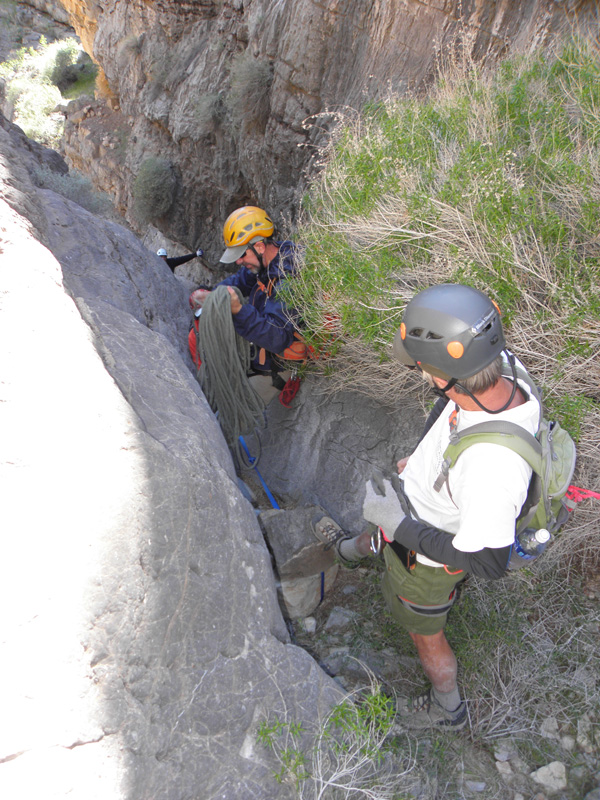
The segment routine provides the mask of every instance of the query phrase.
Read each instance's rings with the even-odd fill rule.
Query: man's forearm
[[[462,569],[479,577],[492,580],[502,578],[507,570],[511,552],[511,546],[500,548],[484,548],[478,552],[469,553],[458,550],[452,544],[452,535],[434,527],[428,526],[407,516],[398,527],[394,535],[395,540],[407,547],[439,563],[446,564],[456,569]]]

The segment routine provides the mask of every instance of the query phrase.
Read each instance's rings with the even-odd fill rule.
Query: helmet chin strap
[[[435,394],[442,397],[446,397],[446,393],[456,385],[465,393],[485,412],[491,414],[498,414],[508,409],[514,398],[518,387],[517,375],[514,356],[505,348],[502,352],[506,354],[512,373],[512,390],[510,396],[505,404],[500,409],[492,410],[484,406],[475,396],[472,392],[467,389],[455,378],[451,378],[444,387],[439,387],[435,386],[433,390]]]
[[[457,379],[451,378],[444,387],[438,387],[436,383],[432,387],[433,392],[439,397],[446,397],[446,393],[457,384]]]
[[[258,261],[260,266],[260,269],[262,272],[265,268],[262,255],[258,253],[253,244],[250,244],[249,247],[252,251],[256,257]]]

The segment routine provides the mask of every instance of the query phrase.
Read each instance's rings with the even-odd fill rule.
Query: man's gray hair
[[[468,378],[460,380],[454,387],[458,394],[466,394],[469,392],[475,395],[482,393],[496,384],[502,375],[503,359],[501,353],[494,361],[482,370],[474,375]]]

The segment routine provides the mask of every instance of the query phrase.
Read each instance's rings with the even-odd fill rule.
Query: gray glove
[[[397,494],[392,485],[391,481],[384,479],[367,481],[365,498],[362,509],[364,519],[382,528],[385,540],[389,542],[393,540],[394,533],[406,515],[403,509]]]
[[[199,257],[203,256],[203,250],[199,248],[196,252],[196,256]]]

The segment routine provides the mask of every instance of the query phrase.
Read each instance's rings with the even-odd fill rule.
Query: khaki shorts
[[[422,635],[434,635],[445,627],[449,611],[455,600],[454,588],[467,576],[463,570],[456,574],[450,574],[442,567],[432,567],[416,562],[415,567],[408,572],[390,546],[383,550],[386,566],[386,570],[383,578],[382,589],[387,605],[395,620],[409,632]],[[410,604],[417,605],[418,609],[411,608]]]

